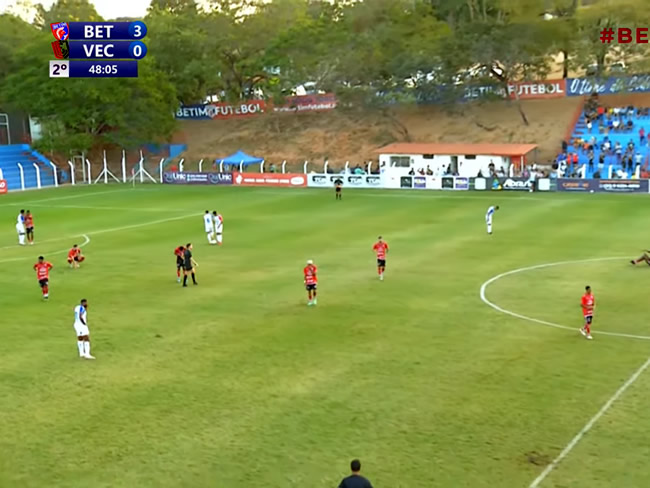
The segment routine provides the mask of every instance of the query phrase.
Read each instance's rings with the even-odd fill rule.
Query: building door
[[[458,156],[451,156],[450,173],[450,174],[454,175],[458,174]]]
[[[9,119],[8,115],[4,113],[0,113],[0,145],[6,145],[11,144],[11,141],[9,127]]]

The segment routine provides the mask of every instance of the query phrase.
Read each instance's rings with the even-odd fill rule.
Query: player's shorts
[[[191,263],[184,262],[183,266],[185,271],[192,271],[193,269],[193,267]]]
[[[584,317],[585,323],[586,324],[591,324],[593,319],[593,316],[589,315]]]
[[[309,291],[315,291],[317,288],[317,284],[307,284],[306,286],[306,290]]]
[[[343,190],[342,189],[341,187],[336,187],[335,191],[337,192],[335,193],[339,193]]]
[[[83,336],[87,336],[89,335],[89,331],[88,326],[81,323],[75,323],[74,326],[75,332],[78,338],[79,337]]]
[[[41,287],[44,287],[48,285],[49,280],[47,279],[42,279],[38,281],[38,282]]]
[[[83,262],[85,258],[86,257],[80,256],[76,256],[73,258],[68,258],[68,263],[77,262]]]
[[[207,228],[206,226],[205,231],[205,232],[209,234],[214,233],[214,229],[212,228]]]
[[[377,259],[377,266],[380,267],[385,267],[386,265],[386,260],[384,259]]]
[[[23,224],[16,224],[16,229],[19,234],[23,234],[25,233],[25,229]]]
[[[177,256],[176,260],[176,264],[177,268],[181,268],[184,267],[184,262],[183,258]]]
[[[34,227],[27,227],[26,230],[27,233],[33,233],[34,231]]]

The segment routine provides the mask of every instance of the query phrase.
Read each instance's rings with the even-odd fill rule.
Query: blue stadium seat
[[[594,149],[594,164],[591,170],[588,165],[588,151],[581,147],[577,150],[578,158],[578,167],[585,165],[587,178],[591,178],[598,169],[599,158],[602,144],[606,136],[611,143],[612,152],[617,142],[621,144],[624,154],[630,141],[634,143],[634,167],[636,167],[636,154],[640,153],[642,157],[641,164],[641,169],[647,169],[650,153],[647,136],[650,131],[650,116],[637,116],[636,111],[632,117],[622,117],[623,124],[631,119],[634,126],[629,130],[615,132],[610,130],[608,134],[600,133],[598,121],[594,121],[590,130],[587,125],[584,110],[580,115],[571,135],[573,140],[582,139],[588,142],[595,136],[596,142]],[[627,167],[623,168],[615,154],[606,154],[604,163],[604,167],[601,174],[601,178],[608,178],[610,169],[614,172],[622,169],[627,172]],[[642,127],[646,132],[645,142],[641,144],[639,132]],[[569,144],[568,153],[576,153],[574,146]]]
[[[33,164],[36,164],[40,170],[41,182],[42,187],[54,185],[54,175],[53,170],[49,163],[49,160],[26,144],[10,145],[0,146],[0,170],[2,170],[4,179],[7,180],[9,190],[20,190],[21,186],[20,171],[17,163],[22,164],[24,173],[24,184],[25,188],[37,188],[37,182],[36,169]]]

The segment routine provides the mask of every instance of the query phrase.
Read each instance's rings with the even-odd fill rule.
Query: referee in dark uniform
[[[194,268],[196,264],[192,256],[192,252],[191,251],[193,247],[189,242],[185,248],[183,257],[184,263],[184,270],[183,287],[187,287],[187,278],[188,274],[191,274],[192,280],[194,285],[198,285],[195,276]]]
[[[343,183],[341,179],[337,178],[334,183],[335,185],[335,196],[336,200],[341,200],[342,198],[342,187]]]
[[[373,488],[369,480],[364,477],[360,474],[361,464],[359,460],[355,458],[350,465],[352,474],[342,480],[338,488]]]

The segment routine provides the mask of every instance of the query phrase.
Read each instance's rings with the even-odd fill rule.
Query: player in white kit
[[[17,217],[16,230],[18,235],[18,239],[19,245],[24,246],[25,244],[26,233],[25,224],[25,211],[26,210],[22,209]]]
[[[494,213],[498,210],[499,210],[499,206],[490,206],[487,211],[485,216],[487,228],[487,232],[488,234],[492,234],[492,222]]]
[[[212,215],[216,236],[216,240],[217,244],[221,246],[223,241],[223,217],[214,210]]]
[[[208,210],[206,210],[204,216],[204,225],[207,238],[210,244],[216,244],[216,240],[214,238],[214,224],[213,219]]]
[[[80,304],[75,307],[74,312],[75,317],[74,326],[78,341],[79,356],[84,359],[96,359],[90,353],[90,344],[89,331],[87,323],[87,299],[81,299]]]

